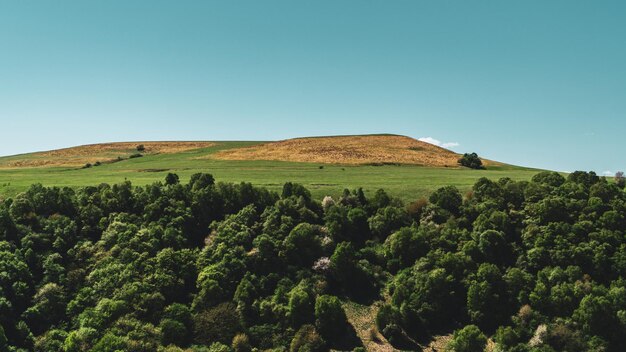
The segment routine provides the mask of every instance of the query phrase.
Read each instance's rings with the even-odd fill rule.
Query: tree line
[[[186,185],[173,173],[160,182],[136,188],[128,182],[75,189],[32,185],[28,191],[0,202],[0,351],[288,351],[365,350],[346,314],[345,302],[381,305],[375,317],[375,328],[397,349],[416,350],[433,336],[453,333],[448,348],[452,351],[482,351],[490,338],[500,351],[624,351],[626,347],[626,197],[622,183],[613,183],[591,172],[573,172],[566,177],[554,172],[541,172],[528,181],[479,179],[467,195],[448,185],[408,205],[380,190],[368,198],[362,189],[345,190],[341,197],[315,200],[304,186],[286,182],[280,194],[247,184],[216,183],[210,174],[194,174]]]

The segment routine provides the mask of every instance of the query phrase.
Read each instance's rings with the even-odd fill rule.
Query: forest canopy
[[[374,334],[381,333],[396,349],[417,350],[434,336],[451,334],[450,351],[482,351],[489,340],[501,351],[626,351],[626,193],[615,184],[590,172],[575,172],[566,176],[544,171],[529,181],[480,179],[465,196],[453,187],[440,188],[428,198],[407,205],[380,190],[368,198],[361,189],[347,190],[337,199],[314,200],[308,190],[299,184],[286,183],[280,195],[246,183],[237,184],[217,183],[210,174],[197,174],[185,185],[172,173],[162,182],[136,188],[129,182],[76,189],[33,185],[28,191],[0,202],[0,351],[292,351],[365,350],[345,310],[349,302],[376,306]]]

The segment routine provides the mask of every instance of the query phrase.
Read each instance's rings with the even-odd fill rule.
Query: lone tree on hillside
[[[171,173],[169,173],[166,175],[165,182],[167,185],[174,185],[179,183],[179,177],[177,174]]]
[[[138,145],[137,144],[136,149],[137,151],[141,152],[145,151],[145,146],[142,144]]]
[[[484,169],[484,167],[481,160],[476,153],[465,153],[458,161],[458,163],[462,166],[463,166],[474,169]]]
[[[626,179],[625,175],[623,171],[618,171],[615,175],[615,181],[616,185],[622,189],[624,189],[626,185]]]

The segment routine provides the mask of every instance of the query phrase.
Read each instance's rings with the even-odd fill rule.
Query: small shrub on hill
[[[480,330],[477,326],[473,325],[468,325],[462,329],[455,331],[454,336],[452,340],[448,345],[447,350],[451,352],[480,352],[484,351],[487,341],[486,337]]]
[[[473,169],[484,169],[484,167],[481,160],[476,153],[465,153],[458,161],[458,163],[462,166],[467,167]]]

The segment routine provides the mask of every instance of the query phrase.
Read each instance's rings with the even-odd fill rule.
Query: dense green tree
[[[370,237],[367,212],[363,209],[359,207],[355,208],[348,208],[344,206],[338,205],[329,208],[325,213],[324,218],[326,226],[333,239],[337,242],[350,241],[356,245],[360,245]]]
[[[53,283],[48,283],[41,287],[33,297],[34,304],[25,311],[23,315],[27,317],[31,330],[38,334],[42,333],[49,329],[54,324],[60,322],[64,318],[66,303],[66,295],[62,287]]]
[[[230,344],[235,335],[239,332],[241,328],[235,305],[231,303],[226,302],[209,309],[196,313],[193,318],[194,334],[194,341],[207,345],[217,341],[225,344]]]
[[[285,256],[290,263],[298,265],[311,265],[315,259],[319,258],[322,254],[321,233],[319,227],[305,223],[303,223],[296,226],[283,241],[283,245],[285,249]]]
[[[502,279],[502,273],[495,264],[484,263],[480,265],[476,274],[470,282],[467,295],[467,307],[470,320],[480,326],[490,329],[506,321],[506,318],[512,313],[507,305],[508,300],[505,283]]]
[[[63,347],[64,343],[68,336],[67,332],[63,330],[55,329],[51,329],[44,334],[37,337],[35,341],[34,350],[38,352],[59,352],[63,351]]]
[[[469,325],[461,329],[454,332],[454,335],[447,348],[450,352],[480,352],[484,351],[486,345],[487,339],[477,326],[473,325]]]
[[[288,182],[284,184],[282,192],[282,198],[295,197],[301,197],[307,202],[311,202],[311,195],[310,191],[300,184]]]
[[[247,184],[216,183],[210,174],[194,174],[187,185],[165,181],[134,188],[129,182],[72,189],[34,185],[28,191],[0,202],[0,351],[182,351],[281,350],[314,351],[347,345],[351,330],[339,299],[366,304],[391,297],[376,313],[376,326],[396,349],[415,350],[414,341],[426,340],[469,323],[476,324],[457,331],[450,346],[455,350],[481,350],[487,333],[502,351],[624,351],[626,341],[626,194],[615,184],[592,173],[576,172],[566,175],[543,171],[528,181],[479,179],[464,200],[453,186],[436,190],[429,202],[424,199],[407,207],[381,190],[368,199],[362,189],[347,190],[337,200],[324,205],[301,185],[286,183],[281,195]]]
[[[168,185],[174,185],[179,183],[179,176],[176,174],[172,173],[168,173],[165,178],[165,184]]]
[[[600,181],[600,179],[595,172],[574,171],[568,175],[567,180],[571,182],[583,184],[587,188]]]
[[[458,163],[462,166],[467,167],[473,169],[484,169],[484,167],[481,160],[476,153],[465,153],[458,161]]]
[[[532,177],[532,182],[547,185],[551,187],[558,187],[562,185],[566,180],[561,174],[556,172],[545,171],[537,174]]]
[[[289,295],[288,312],[292,326],[297,327],[303,325],[303,324],[312,322],[314,317],[314,301],[313,292],[311,292],[311,288],[303,281],[292,289]]]
[[[162,339],[163,345],[167,345],[174,344],[180,346],[185,346],[190,343],[193,325],[192,314],[189,308],[185,305],[179,303],[175,303],[165,308],[159,327],[162,333]]]
[[[294,337],[290,345],[289,352],[319,352],[326,351],[326,343],[323,339],[318,333],[313,325],[303,325],[297,332]]]
[[[439,329],[449,323],[451,318],[456,315],[461,303],[460,288],[453,277],[444,269],[440,268],[429,270],[421,269],[422,263],[417,262],[411,271],[407,270],[399,273],[394,280],[394,291],[392,297],[392,304],[399,309],[400,322],[406,329],[414,331],[431,331]]]
[[[581,324],[583,331],[593,335],[606,336],[614,332],[618,323],[610,301],[606,297],[589,294],[582,299],[578,308],[573,315],[574,320]]]
[[[384,252],[388,267],[394,272],[400,269],[413,265],[416,259],[425,255],[428,251],[428,244],[423,228],[420,229],[405,227],[394,233],[387,238],[384,243]]]
[[[453,186],[448,186],[439,189],[432,193],[429,199],[431,203],[432,203],[454,214],[458,213],[463,200],[461,195],[457,188]]]
[[[345,330],[347,319],[344,311],[338,298],[334,296],[324,295],[317,297],[315,304],[315,324],[322,337],[327,341],[333,341],[341,337]]]
[[[404,209],[392,206],[389,206],[384,208],[379,208],[375,214],[368,220],[371,232],[376,236],[383,240],[394,231],[402,227],[410,225],[410,217]]]

